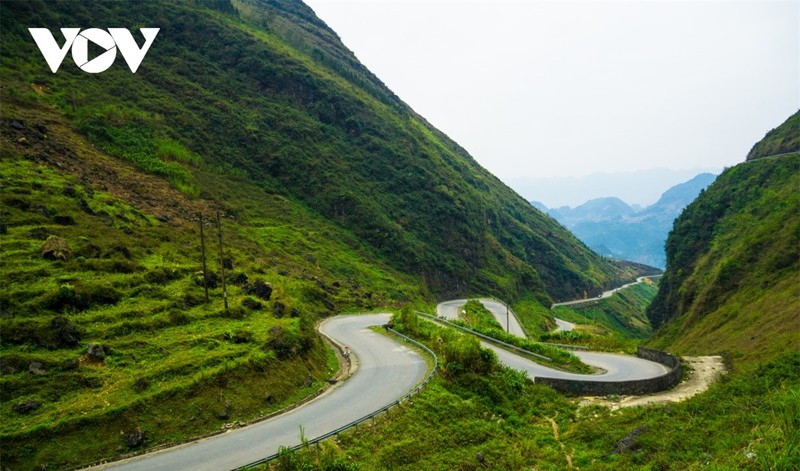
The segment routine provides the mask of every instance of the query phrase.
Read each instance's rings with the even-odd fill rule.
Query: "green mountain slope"
[[[656,285],[652,281],[648,280],[644,282],[634,285],[615,293],[609,298],[599,299],[595,302],[581,305],[565,306],[558,306],[553,311],[555,316],[564,320],[582,325],[581,330],[589,330],[597,333],[601,336],[617,336],[622,338],[639,339],[645,339],[652,335],[652,330],[649,320],[645,315],[646,308],[651,302],[657,291]],[[562,334],[556,333],[545,338],[557,339],[561,336],[570,337],[567,333]]]
[[[788,120],[778,127],[768,132],[764,139],[755,144],[747,156],[748,161],[780,154],[800,151],[800,111],[790,117]]]
[[[616,283],[637,273],[607,264],[551,219],[538,212],[482,168],[459,147],[408,108],[355,59],[332,32],[301,2],[19,2],[0,2],[0,326],[0,446],[4,468],[69,467],[147,447],[173,443],[267,414],[314,392],[330,377],[335,361],[313,330],[314,322],[328,315],[412,304],[422,306],[451,293],[492,294],[538,306]],[[52,74],[26,28],[47,26],[63,44],[58,28],[66,25],[162,28],[137,73],[132,75],[120,56],[109,70],[95,75],[78,70],[69,53],[57,73]],[[205,302],[198,217],[204,220],[210,303]],[[225,267],[228,310],[223,309],[221,265]],[[222,257],[213,219],[222,217]]]
[[[30,82],[39,85],[44,93],[37,99],[56,105],[91,142],[111,154],[127,159],[143,170],[163,175],[187,194],[217,200],[225,190],[198,184],[199,174],[241,175],[268,191],[288,195],[353,232],[401,270],[419,275],[438,293],[490,292],[512,297],[531,291],[563,300],[590,287],[612,284],[617,273],[549,218],[529,208],[526,202],[478,165],[464,150],[418,117],[357,62],[329,30],[302,3],[252,1],[213,10],[191,2],[172,4],[137,2],[134,9],[122,3],[11,3],[3,17],[5,76],[19,78],[19,84],[9,84],[17,94],[30,94]],[[162,29],[138,72],[133,76],[122,64],[89,79],[67,59],[57,74],[50,74],[25,28],[80,23],[85,16],[98,24],[158,25]]]
[[[800,284],[797,277],[800,272],[800,193],[800,153],[755,160],[726,170],[677,220],[667,242],[667,269],[657,294],[647,313],[654,327],[661,327],[651,344],[657,348],[668,348],[681,353],[726,353],[743,364],[765,361],[783,352],[797,350],[800,345]],[[787,123],[796,121],[796,114]]]

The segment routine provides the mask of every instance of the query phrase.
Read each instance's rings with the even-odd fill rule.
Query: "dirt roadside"
[[[608,397],[585,397],[581,402],[580,406],[597,405],[604,405],[616,410],[620,408],[652,404],[683,401],[708,389],[726,370],[721,356],[687,356],[682,358],[683,362],[690,367],[690,371],[684,375],[686,379],[672,389],[658,393],[641,396],[620,396],[612,398]]]

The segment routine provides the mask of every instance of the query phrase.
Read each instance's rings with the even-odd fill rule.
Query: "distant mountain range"
[[[664,247],[664,243],[675,219],[680,215],[681,211],[715,180],[716,176],[710,173],[701,173],[688,181],[674,186],[663,193],[657,202],[643,209],[637,206],[631,206],[618,197],[595,198],[573,208],[567,206],[551,209],[539,202],[531,201],[532,205],[545,212],[569,229],[593,250],[602,255],[641,263],[663,269],[666,261]]]
[[[524,177],[510,178],[506,183],[526,199],[541,202],[551,209],[566,206],[575,207],[590,200],[611,195],[616,196],[638,210],[637,204],[643,207],[655,204],[663,192],[675,185],[686,181],[701,173],[710,173],[719,174],[723,168],[711,167],[699,167],[691,169],[676,169],[656,168],[623,172],[601,172],[575,177]]]

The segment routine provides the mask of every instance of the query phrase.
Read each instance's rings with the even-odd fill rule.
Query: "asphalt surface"
[[[558,318],[554,318],[557,325],[556,329],[554,329],[554,332],[563,331],[571,331],[575,328],[575,324]]]
[[[601,373],[589,375],[565,372],[544,366],[510,352],[487,342],[481,342],[483,347],[491,349],[496,352],[500,361],[511,368],[526,371],[531,378],[539,377],[571,379],[578,379],[586,381],[621,381],[643,379],[657,377],[669,372],[668,368],[661,364],[631,356],[597,352],[583,351],[573,351],[585,364],[601,369]],[[457,319],[461,308],[467,300],[461,299],[440,303],[437,307],[437,315],[450,319]],[[479,300],[498,318],[498,314],[502,314],[502,320],[505,321],[505,305],[496,301],[483,298]],[[525,336],[515,317],[512,315],[512,333],[521,337]],[[556,318],[557,323],[575,325]],[[607,292],[609,296],[623,287]],[[517,333],[513,326],[515,322],[517,326]]]
[[[621,290],[637,284],[642,282],[646,278],[649,276],[643,276],[638,278],[635,282],[632,282],[611,290],[602,292],[601,294],[596,297],[589,298],[570,301],[565,302],[555,303],[551,305],[551,309],[560,306],[564,306],[580,304],[591,302],[610,297],[615,293]]]
[[[505,330],[516,336],[522,337],[526,337],[525,333],[512,310],[507,309],[506,305],[496,300],[486,298],[482,298],[478,300],[492,313],[494,317],[501,326]],[[459,314],[462,307],[469,300],[465,299],[459,299],[440,303],[437,307],[437,315],[445,318],[449,320],[455,320],[459,319]]]
[[[109,463],[92,468],[98,470],[112,469],[129,471],[160,470],[232,470],[276,453],[283,446],[299,445],[302,426],[304,436],[310,439],[326,434],[397,401],[425,377],[427,366],[425,359],[407,347],[369,329],[370,326],[386,324],[390,318],[390,314],[371,314],[330,318],[320,325],[321,332],[348,348],[357,366],[355,374],[306,404],[268,420],[189,443],[128,459]],[[564,372],[546,367],[484,342],[482,346],[495,350],[501,362],[513,368],[525,371],[532,377],[566,378],[602,381],[617,381],[657,377],[669,371],[663,365],[629,356],[595,352],[575,352],[585,363],[603,370],[602,374],[584,375]],[[509,310],[507,319],[505,305],[495,300],[480,299],[502,325],[508,320],[511,333],[520,336],[526,336],[513,313]],[[455,319],[466,300],[454,300],[437,305],[437,315]]]
[[[501,362],[512,368],[525,371],[532,378],[540,377],[549,378],[577,379],[585,381],[620,381],[646,379],[660,376],[669,372],[668,368],[663,365],[636,357],[607,353],[574,351],[573,353],[588,365],[603,369],[603,373],[590,375],[570,373],[550,368],[518,356],[508,351],[482,341],[482,346],[489,348],[496,352]]]
[[[352,315],[330,318],[321,324],[320,331],[348,347],[358,364],[357,369],[351,377],[307,404],[271,419],[201,440],[128,459],[99,466],[92,469],[139,470],[231,470],[276,453],[281,446],[293,446],[300,443],[300,427],[303,426],[305,436],[310,439],[335,430],[398,400],[424,378],[428,368],[424,358],[407,347],[369,329],[372,325],[383,325],[391,319],[389,314]]]

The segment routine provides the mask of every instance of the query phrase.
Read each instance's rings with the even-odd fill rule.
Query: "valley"
[[[606,251],[534,207],[389,89],[309,6],[298,0],[54,1],[0,1],[0,375],[0,466],[5,470],[78,469],[235,469],[248,465],[269,470],[440,469],[793,469],[799,452],[800,324],[800,145],[800,113],[795,113],[754,145],[745,162],[664,193],[658,205],[640,211],[605,200],[578,210],[597,228],[610,229],[621,220],[630,230]],[[47,28],[59,46],[61,25],[161,28],[135,72],[122,60],[94,74],[68,54],[54,73],[29,29]],[[623,257],[617,247],[630,248],[657,226],[663,259]],[[670,387],[685,368],[697,370],[658,398],[626,394],[642,384]],[[587,399],[586,382],[606,389]]]

